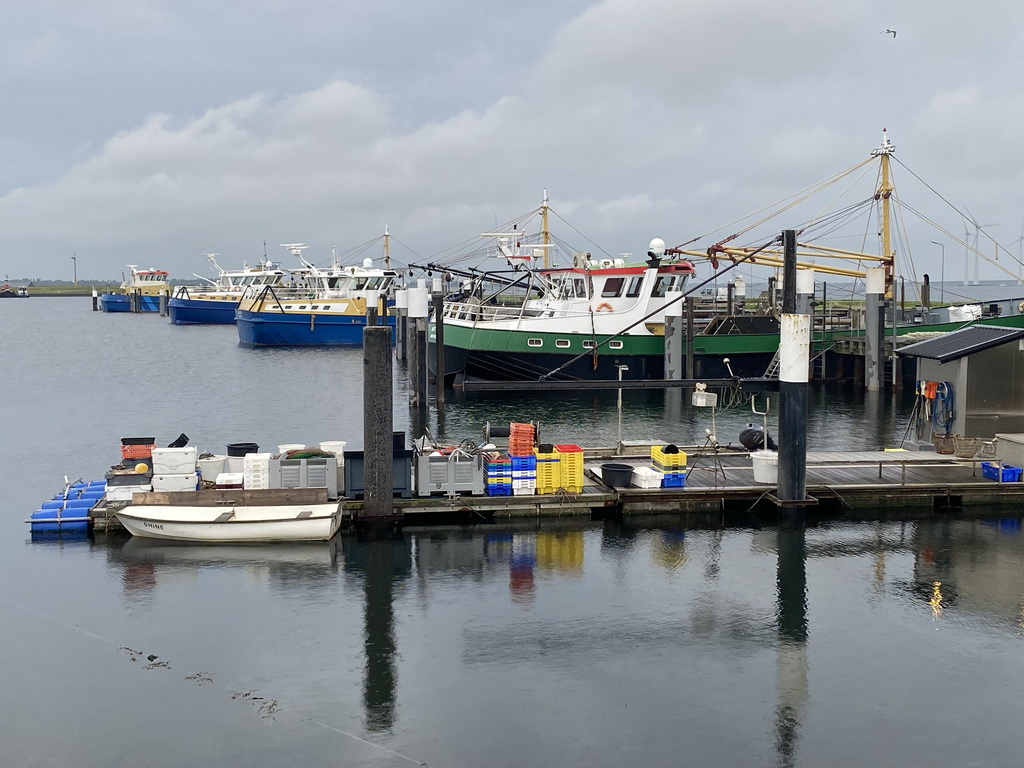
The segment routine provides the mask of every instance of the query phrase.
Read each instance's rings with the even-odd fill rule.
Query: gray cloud
[[[4,232],[4,273],[61,278],[76,252],[80,276],[117,276],[127,262],[161,266],[182,277],[206,268],[200,253],[216,250],[225,266],[255,257],[267,243],[307,241],[314,261],[373,237],[385,228],[425,258],[534,207],[547,187],[556,210],[608,253],[642,252],[653,235],[675,244],[711,230],[865,159],[886,126],[911,174],[896,166],[900,184],[918,175],[985,222],[1003,223],[994,233],[1007,244],[1016,239],[1024,208],[1017,196],[1020,170],[1017,34],[1024,11],[987,0],[965,9],[948,1],[895,5],[881,2],[607,0],[603,2],[364,3],[75,3],[55,1],[17,8],[0,34],[0,94],[17,117],[0,133],[0,231]],[[922,260],[937,258],[930,246],[920,248]]]

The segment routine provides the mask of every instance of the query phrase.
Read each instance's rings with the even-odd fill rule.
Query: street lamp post
[[[941,262],[940,285],[940,301],[944,301],[944,244],[938,241],[932,241],[932,243],[940,246],[941,252]]]

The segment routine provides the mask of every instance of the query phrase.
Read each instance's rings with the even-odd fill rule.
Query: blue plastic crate
[[[662,487],[685,487],[686,473],[664,473],[662,479]]]
[[[488,484],[485,488],[486,495],[491,496],[508,496],[512,495],[512,486],[503,484],[497,485],[492,485]]]
[[[511,462],[511,467],[513,472],[524,471],[530,471],[535,472],[537,460],[536,456],[510,456]]]
[[[1009,465],[1002,465],[1001,470],[1001,478],[1002,482],[1016,482],[1020,480],[1022,472],[1022,468]],[[999,465],[993,462],[981,462],[983,476],[989,479],[1000,481],[1000,469]]]

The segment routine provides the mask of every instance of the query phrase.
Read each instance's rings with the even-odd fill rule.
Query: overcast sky
[[[409,251],[394,251],[403,261],[428,258],[534,208],[547,188],[554,210],[607,253],[643,253],[654,235],[676,245],[864,160],[881,141],[883,126],[898,150],[897,184],[916,175],[982,222],[1015,255],[1024,231],[1022,108],[1024,6],[1004,2],[812,0],[501,0],[245,0],[37,0],[6,5],[0,27],[0,274],[70,279],[74,254],[80,279],[118,277],[128,263],[167,268],[175,278],[209,273],[202,252],[219,252],[222,265],[235,268],[284,242],[306,241],[314,263],[389,230]],[[913,246],[920,270],[937,269],[940,254],[933,234]],[[945,248],[946,272],[955,277],[966,255],[952,243]],[[960,233],[964,226],[947,212],[943,225]],[[981,279],[1003,277],[995,268],[982,263]]]

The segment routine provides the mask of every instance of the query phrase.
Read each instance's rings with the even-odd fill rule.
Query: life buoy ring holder
[[[603,302],[596,306],[595,312],[613,312],[614,310],[611,304],[607,302]]]
[[[1017,306],[1018,312],[1023,313],[1024,313],[1024,301],[1021,301]]]

